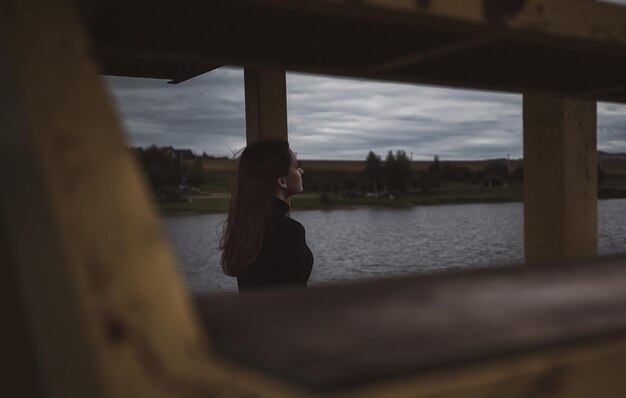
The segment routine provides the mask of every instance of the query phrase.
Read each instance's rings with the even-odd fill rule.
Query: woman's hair
[[[261,246],[264,222],[275,196],[275,191],[278,178],[287,176],[292,159],[288,142],[275,140],[268,140],[253,143],[247,146],[240,156],[239,161],[236,184],[231,196],[228,215],[224,227],[220,245],[222,251],[221,264],[224,273],[230,276],[237,276],[245,272],[258,255]]]

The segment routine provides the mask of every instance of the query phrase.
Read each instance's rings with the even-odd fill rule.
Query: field
[[[489,203],[522,201],[521,185],[501,188],[488,188],[467,184],[449,184],[427,193],[416,191],[399,194],[395,196],[377,197],[361,195],[341,195],[337,193],[329,193],[315,192],[294,196],[291,201],[292,208],[300,210],[341,208],[366,206],[407,207],[418,205],[458,204],[465,203]],[[180,213],[219,213],[226,212],[228,208],[229,196],[227,192],[189,196],[186,201],[159,204],[161,212],[165,214]]]
[[[359,161],[316,161],[306,160],[302,162],[305,171],[304,178],[306,193],[292,198],[291,204],[293,209],[325,209],[368,206],[401,207],[449,204],[512,202],[523,202],[523,186],[521,182],[515,182],[506,187],[482,187],[477,180],[461,182],[441,181],[441,185],[426,192],[416,189],[403,193],[394,192],[392,197],[388,194],[375,197],[362,191],[368,184],[364,176],[365,162]],[[203,159],[202,167],[205,173],[204,182],[192,191],[178,195],[179,201],[162,202],[158,204],[162,214],[195,213],[223,213],[227,211],[230,193],[235,177],[234,172],[236,165],[234,161],[226,159]],[[626,162],[619,159],[603,160],[605,171],[598,192],[598,199],[619,198],[626,198]],[[450,162],[457,167],[462,167],[478,173],[489,165],[491,161],[460,161]],[[411,163],[411,168],[421,173],[428,169],[432,162],[416,162]],[[510,160],[509,169],[520,166],[522,160]],[[521,181],[521,177],[516,180],[512,178],[511,181]]]

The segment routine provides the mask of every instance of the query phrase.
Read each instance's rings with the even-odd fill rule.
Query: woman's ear
[[[281,177],[279,178],[278,179],[278,185],[282,188],[286,189],[287,187],[286,178]]]

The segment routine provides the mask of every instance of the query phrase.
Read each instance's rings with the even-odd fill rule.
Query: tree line
[[[367,193],[382,194],[386,192],[399,193],[410,191],[419,191],[426,192],[438,188],[446,182],[453,182],[473,184],[481,184],[486,176],[495,176],[508,184],[521,183],[523,179],[523,168],[519,167],[509,172],[507,161],[503,159],[495,160],[479,170],[473,170],[467,167],[460,166],[452,162],[442,161],[435,155],[431,164],[426,170],[412,170],[411,162],[406,152],[402,150],[394,152],[389,150],[384,160],[371,150],[365,160],[365,171],[361,173],[355,172],[306,170],[303,178],[305,191],[328,191],[350,193]]]
[[[155,198],[164,201],[172,201],[181,200],[185,194],[194,193],[201,187],[205,185],[216,186],[226,190],[229,190],[229,177],[204,170],[202,166],[202,159],[209,158],[216,158],[206,154],[198,155],[189,150],[177,150],[168,146],[162,147],[154,145],[144,148],[130,148],[142,169]]]
[[[412,190],[426,192],[438,188],[443,184],[450,182],[477,184],[483,183],[486,177],[497,178],[509,184],[523,183],[523,166],[510,170],[505,159],[494,160],[480,170],[475,170],[447,161],[442,161],[435,155],[429,167],[424,170],[412,170],[410,160],[405,151],[401,150],[394,152],[389,150],[384,160],[371,150],[365,158],[365,171],[361,172],[305,170],[303,181],[305,191],[314,192],[334,192],[357,195],[367,193],[382,194],[386,192],[401,193]],[[202,168],[202,158],[214,158],[204,153],[198,156],[189,150],[177,150],[171,147],[161,147],[154,145],[146,148],[131,148],[143,169],[147,180],[154,193],[155,198],[162,200],[178,200],[187,193],[195,192],[199,188],[210,191],[228,191],[232,186],[232,176],[207,171]],[[604,179],[604,173],[598,166],[598,182],[600,186]]]
[[[382,187],[382,191],[405,192],[411,189],[426,192],[438,188],[443,182],[460,182],[478,184],[487,176],[495,176],[499,179],[508,183],[523,181],[523,168],[519,167],[511,172],[505,159],[494,160],[481,170],[475,170],[446,161],[440,162],[439,157],[435,155],[431,164],[426,170],[411,170],[411,163],[405,151],[399,150],[394,154],[390,149],[383,163],[380,156],[370,150],[366,158],[366,173],[368,180],[368,190],[378,192]]]

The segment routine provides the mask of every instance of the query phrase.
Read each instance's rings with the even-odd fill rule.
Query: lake
[[[502,204],[482,204],[423,206],[404,209],[376,208],[294,211],[291,216],[304,225],[307,232],[307,241],[316,258],[309,285],[333,282],[399,276],[422,272],[431,272],[492,266],[515,266],[523,261],[523,203],[506,203]],[[223,275],[219,263],[218,241],[224,214],[163,216],[164,227],[179,261],[188,288],[195,294],[237,291],[235,279]],[[599,253],[603,255],[626,253],[626,199],[598,201]]]

